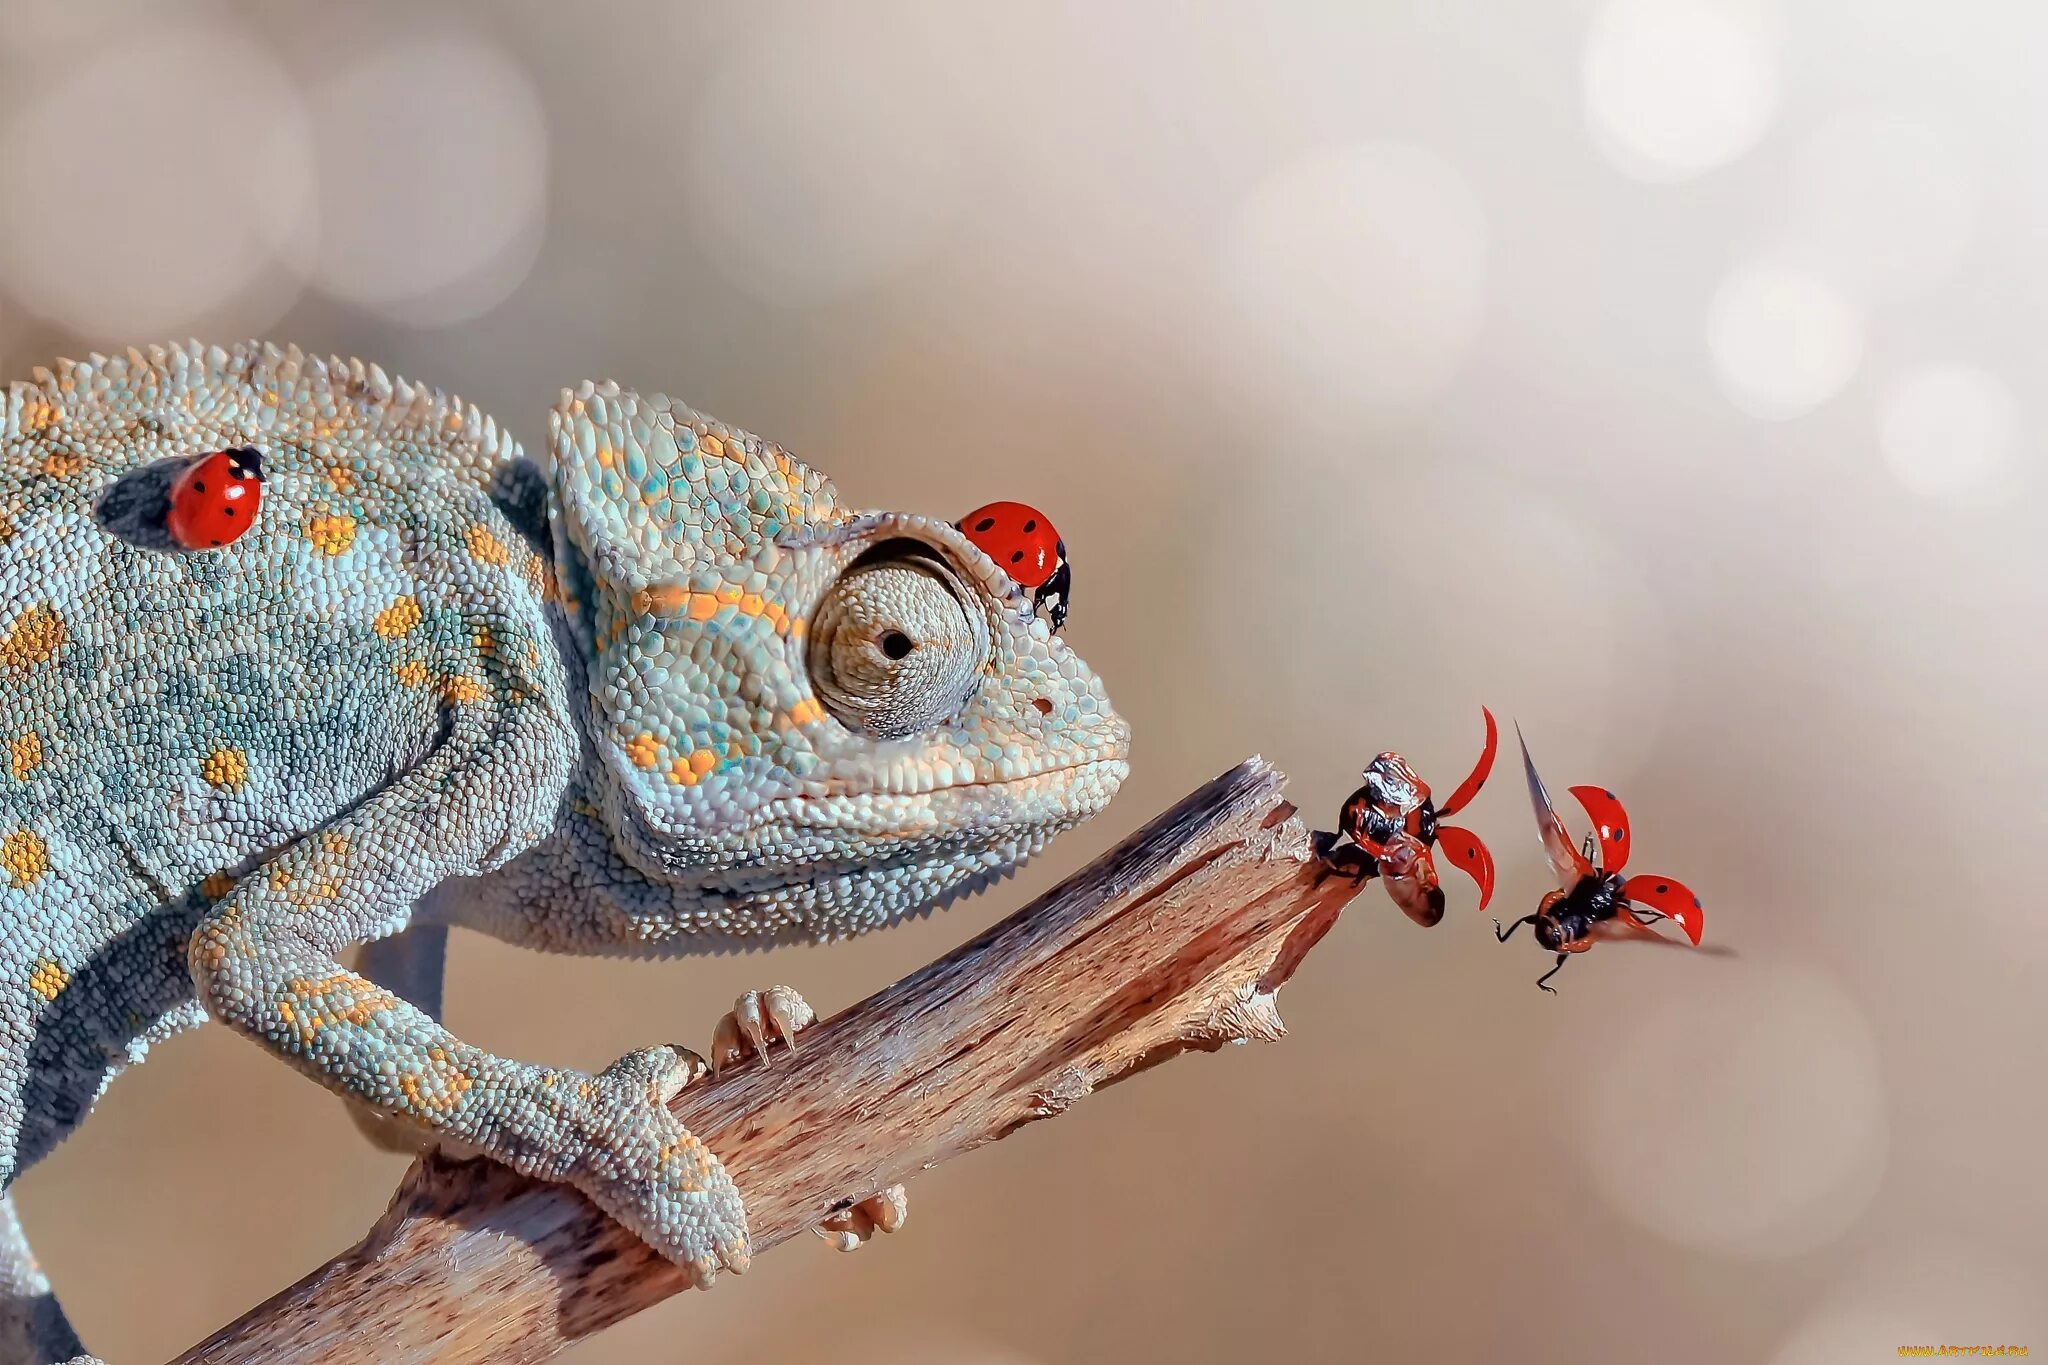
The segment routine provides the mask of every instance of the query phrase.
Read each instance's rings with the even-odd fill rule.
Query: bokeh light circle
[[[0,196],[0,288],[30,310],[106,346],[172,339],[209,325],[259,331],[286,313],[300,290],[287,262],[305,248],[311,227],[313,143],[295,85],[271,55],[236,29],[209,22],[133,30],[105,47],[74,52],[61,78],[27,94],[0,129],[0,158],[10,169],[10,192]]]
[[[1818,971],[1737,959],[1692,962],[1689,989],[1665,996],[1608,1036],[1590,1080],[1581,1147],[1603,1200],[1626,1218],[1680,1245],[1743,1258],[1767,1259],[1808,1253],[1836,1239],[1859,1217],[1881,1180],[1889,1150],[1888,1114],[1874,1039],[1861,1007]],[[1680,950],[1618,945],[1601,951],[1645,954]]]
[[[1709,306],[1705,336],[1718,379],[1726,396],[1750,416],[1784,420],[1807,413],[1837,395],[1855,375],[1865,350],[1865,320],[1860,310],[1824,277],[1783,263],[1761,260],[1739,266],[1725,277]]]
[[[1685,180],[1733,160],[1752,148],[1768,127],[1780,100],[1774,28],[1765,9],[1744,0],[1611,0],[1596,15],[1586,38],[1582,72],[1586,116],[1596,144],[1612,163],[1629,175],[1652,183]]]
[[[1879,401],[1877,419],[1879,444],[1890,470],[1904,487],[1923,496],[1970,501],[1995,487],[2007,470],[2016,444],[2019,424],[2019,405],[2012,391],[1996,377],[1973,367],[1957,364],[1935,364],[1913,370],[1884,392]]]

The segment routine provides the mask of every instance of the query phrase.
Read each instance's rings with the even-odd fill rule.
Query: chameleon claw
[[[875,1232],[894,1233],[907,1221],[907,1198],[903,1185],[897,1184],[834,1215],[813,1229],[815,1234],[841,1252],[849,1252],[857,1249],[872,1237]]]
[[[779,984],[764,991],[748,991],[735,1002],[734,1009],[720,1019],[714,1029],[710,1062],[715,1073],[747,1057],[750,1052],[768,1062],[771,1045],[779,1037],[792,1052],[796,1049],[798,1034],[816,1020],[815,1012],[798,992]]]

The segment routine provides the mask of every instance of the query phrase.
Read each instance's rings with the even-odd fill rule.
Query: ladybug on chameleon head
[[[1006,571],[1018,585],[1031,593],[1034,609],[1045,615],[1054,633],[1062,629],[1070,606],[1071,572],[1064,542],[1045,514],[1023,503],[999,500],[968,513],[955,525],[967,538]]]

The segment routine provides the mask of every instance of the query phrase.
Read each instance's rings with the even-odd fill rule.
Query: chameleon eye
[[[859,562],[834,584],[811,618],[809,656],[812,686],[828,713],[852,729],[883,739],[902,738],[933,728],[954,716],[975,690],[991,648],[985,614],[970,607],[971,593],[946,564],[928,555],[911,552],[893,553],[884,545],[877,555]]]

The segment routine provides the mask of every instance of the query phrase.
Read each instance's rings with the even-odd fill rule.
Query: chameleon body
[[[7,388],[0,420],[0,1173],[7,1183],[73,1131],[114,1076],[160,1038],[214,1017],[391,1126],[573,1184],[702,1282],[749,1259],[742,1199],[712,1153],[674,1123],[663,1104],[698,1068],[682,1048],[650,1047],[593,1074],[499,1058],[458,1039],[438,1023],[438,965],[377,975],[417,983],[412,1001],[340,964],[344,951],[408,927],[461,926],[548,951],[640,955],[732,950],[854,935],[985,887],[1107,802],[1125,774],[1129,732],[1094,677],[996,565],[943,520],[847,510],[827,479],[775,446],[667,400],[589,382],[562,394],[541,463],[475,407],[365,365],[251,343],[228,350],[188,343],[62,365]],[[267,480],[259,523],[222,549],[185,551],[163,532],[164,490],[193,457],[244,445],[261,451]],[[49,1360],[83,1353],[0,1201],[0,1359]]]

